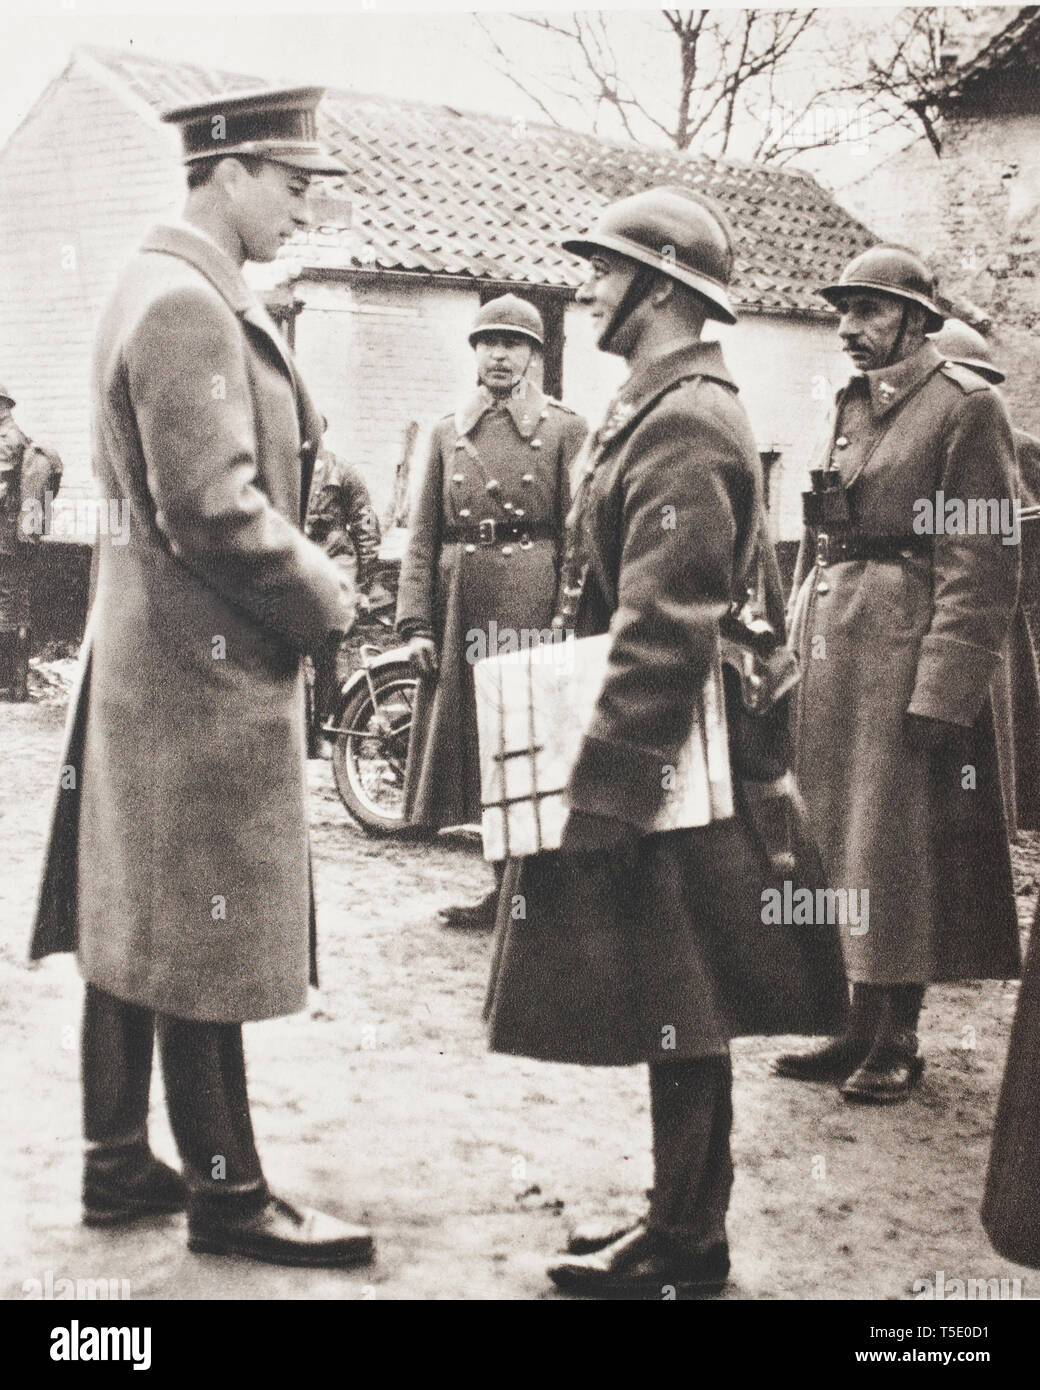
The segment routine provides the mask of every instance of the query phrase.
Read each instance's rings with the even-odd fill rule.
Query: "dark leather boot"
[[[145,1142],[108,1150],[99,1146],[88,1151],[83,1182],[83,1223],[91,1227],[113,1226],[156,1215],[178,1213],[186,1208],[187,1188],[180,1174],[152,1155]]]
[[[241,1257],[284,1266],[341,1268],[368,1264],[374,1259],[374,1243],[369,1231],[308,1208],[298,1208],[266,1192],[260,1202],[242,1203],[223,1197],[216,1202],[197,1201],[193,1198],[188,1220],[188,1247],[192,1252]]]
[[[598,1253],[570,1256],[548,1267],[549,1278],[561,1289],[591,1297],[642,1297],[660,1299],[666,1287],[691,1296],[706,1296],[720,1291],[727,1281],[729,1270],[728,1247],[722,1242],[701,1253],[693,1254],[677,1251],[640,1224]]]
[[[845,1034],[802,1053],[782,1054],[774,1063],[774,1074],[784,1078],[815,1082],[842,1082],[865,1060],[873,1044],[878,1024],[886,1003],[884,989],[857,983],[853,988],[848,1027]]]
[[[917,1034],[910,1032],[887,1037],[873,1047],[865,1060],[840,1088],[842,1095],[848,1100],[859,1103],[888,1104],[905,1100],[922,1074],[924,1061],[919,1052]]]
[[[504,865],[497,861],[493,866],[496,882],[495,888],[476,904],[471,906],[453,906],[441,911],[439,915],[442,925],[448,928],[481,931],[489,931],[494,929],[500,892],[504,876]]]
[[[592,1218],[577,1225],[572,1229],[565,1247],[565,1253],[581,1255],[595,1253],[614,1243],[631,1232],[643,1223],[643,1218],[621,1218],[602,1217]]]
[[[179,1174],[151,1154],[147,1133],[154,1025],[151,1011],[120,1000],[88,984],[83,1015],[81,1055],[84,1130],[87,1142],[83,1180],[83,1222],[89,1226],[109,1226],[183,1210],[186,1204],[186,1187]]]

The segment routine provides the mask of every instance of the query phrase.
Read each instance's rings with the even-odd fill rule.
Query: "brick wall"
[[[420,431],[412,457],[413,470],[425,457],[431,427],[475,384],[474,359],[466,337],[479,304],[478,291],[360,278],[349,283],[303,281],[296,289],[305,306],[296,324],[296,353],[304,379],[330,424],[326,440],[334,451],[363,469],[378,513],[384,517],[392,497],[396,467],[401,457],[405,431],[410,421],[416,421]]]
[[[27,433],[58,448],[66,467],[62,491],[67,497],[90,495],[89,386],[90,355],[97,317],[116,275],[150,223],[164,213],[175,212],[183,198],[183,179],[164,132],[151,129],[145,120],[88,73],[74,64],[52,87],[0,153],[0,377],[18,397],[16,416]]]

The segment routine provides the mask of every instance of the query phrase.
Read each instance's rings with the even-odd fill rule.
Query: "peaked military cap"
[[[14,397],[10,394],[5,386],[0,385],[0,401],[6,401],[9,405],[13,406],[17,403]]]
[[[343,174],[347,167],[324,152],[318,140],[315,113],[325,89],[319,86],[227,93],[201,102],[164,111],[160,119],[181,129],[184,163],[236,155],[248,155],[318,174]]]

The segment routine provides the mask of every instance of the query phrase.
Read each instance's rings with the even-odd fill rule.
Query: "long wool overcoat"
[[[423,682],[416,707],[406,775],[406,813],[411,823],[437,827],[481,821],[476,710],[472,671],[473,658],[495,654],[495,641],[505,642],[504,630],[546,629],[553,614],[559,559],[570,495],[569,468],[587,433],[587,422],[525,381],[524,390],[498,405],[485,387],[435,427],[425,469],[418,482],[409,520],[410,536],[399,583],[397,626],[406,637],[418,630],[431,631],[439,647],[440,667],[436,680]],[[538,536],[524,545],[516,537],[487,544],[449,540],[454,529],[474,527],[485,519],[540,528]]]
[[[829,461],[847,487],[852,523],[863,533],[921,540],[931,514],[942,518],[930,550],[908,549],[892,558],[845,561],[811,568],[798,593],[792,636],[803,667],[795,734],[797,775],[833,886],[869,892],[869,930],[844,938],[849,979],[871,984],[1016,977],[1020,962],[1010,863],[989,692],[1016,605],[1019,546],[1000,534],[951,534],[959,515],[956,503],[973,499],[996,503],[1008,520],[1015,486],[1015,445],[998,393],[968,369],[944,362],[930,343],[894,366],[865,373],[840,392]],[[903,722],[907,712],[948,722],[955,730],[944,746],[934,753],[912,745]],[[814,554],[811,534],[803,546],[803,558]]]
[[[221,249],[187,227],[155,228],[125,272],[102,317],[93,361],[94,457],[100,495],[129,502],[129,537],[124,545],[99,540],[98,584],[85,638],[31,955],[76,948],[84,979],[121,999],[186,1019],[235,1022],[289,1014],[305,1005],[311,920],[301,657],[346,617],[338,570],[299,530],[320,423],[272,321]]]
[[[1034,915],[1026,964],[1008,1049],[1005,1071],[994,1126],[994,1133],[982,1208],[982,1223],[997,1252],[1005,1258],[1040,1269],[1040,905]]]
[[[696,829],[647,834],[664,793],[663,773],[689,734],[697,699],[717,647],[719,618],[744,591],[761,524],[761,472],[751,430],[717,343],[696,343],[658,359],[631,376],[594,439],[573,544],[589,566],[573,623],[578,636],[612,632],[608,672],[568,785],[571,808],[627,822],[634,832],[631,849],[572,854],[547,853],[507,862],[486,1011],[492,1050],[569,1063],[621,1065],[723,1053],[732,1035],[829,1032],[841,1027],[848,1002],[837,929],[764,925],[762,890],[774,882],[764,851],[742,814]],[[784,630],[772,549],[765,560],[777,600],[771,618]]]
[[[1035,591],[1040,553],[1040,517],[1023,517],[1022,556],[1022,586],[1002,660],[991,686],[1004,802],[1009,832],[1040,829],[1040,672],[1028,611],[1040,609],[1040,593]],[[1032,509],[1040,505],[1040,440],[1024,431],[1013,429],[1022,507]]]

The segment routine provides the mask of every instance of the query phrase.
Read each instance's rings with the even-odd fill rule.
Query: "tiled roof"
[[[958,68],[940,94],[941,100],[945,102],[969,96],[993,78],[999,80],[1013,73],[1035,76],[1040,69],[1040,6],[1025,6],[972,58]]]
[[[607,202],[657,184],[686,185],[716,198],[736,228],[738,242],[733,298],[739,307],[766,312],[821,312],[813,288],[836,278],[846,262],[877,239],[805,173],[744,162],[712,159],[602,139],[541,124],[330,88],[318,112],[322,143],[348,166],[341,203],[332,187],[318,197],[315,224],[288,252],[309,266],[431,273],[572,288],[581,278],[580,262],[558,248],[560,239],[586,229]],[[256,78],[89,47],[85,53],[156,110],[238,88],[266,85]]]

